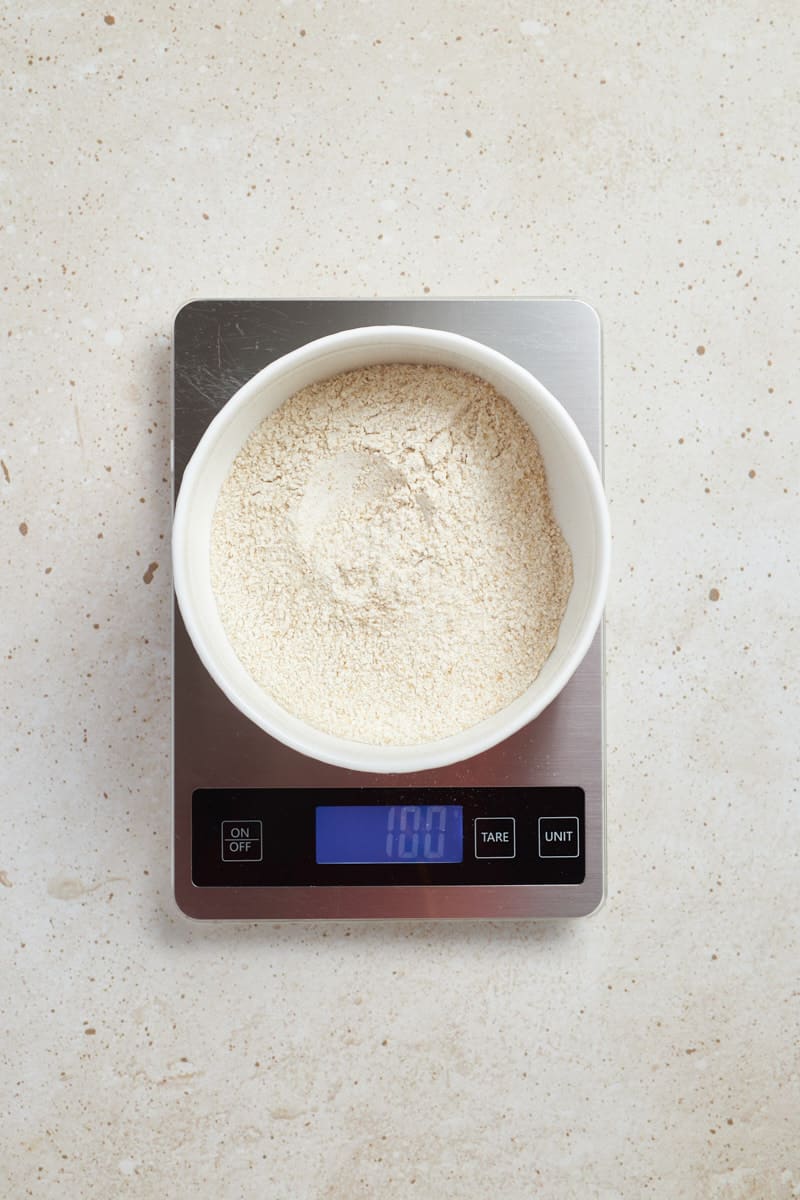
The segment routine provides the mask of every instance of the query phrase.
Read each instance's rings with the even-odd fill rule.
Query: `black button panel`
[[[198,887],[284,887],[450,885],[582,884],[585,878],[584,791],[578,787],[439,788],[403,787],[395,788],[197,788],[192,795],[192,883]],[[316,862],[316,808],[364,806],[460,806],[463,835],[462,861]]]

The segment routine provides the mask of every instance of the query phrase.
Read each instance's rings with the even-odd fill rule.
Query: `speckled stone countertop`
[[[787,1200],[800,1194],[797,925],[798,876],[797,365],[798,11],[793,0],[711,4],[395,2],[91,5],[34,3],[3,7],[2,251],[4,396],[0,418],[3,643],[1,904],[4,1197],[457,1198]],[[594,918],[571,924],[200,927],[177,914],[170,892],[168,444],[171,317],[181,303],[199,296],[580,295],[604,318],[607,472],[616,552],[607,614],[609,902]]]

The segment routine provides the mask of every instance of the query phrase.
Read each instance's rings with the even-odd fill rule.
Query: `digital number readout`
[[[463,861],[463,807],[455,805],[412,805],[366,806],[322,806],[316,808],[316,863],[321,864],[414,864],[459,863]]]

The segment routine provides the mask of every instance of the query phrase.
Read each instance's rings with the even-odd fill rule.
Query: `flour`
[[[260,686],[288,711],[320,730],[372,744],[418,744],[462,731],[508,705],[531,685],[554,645],[572,584],[571,554],[552,516],[541,455],[529,428],[510,403],[479,377],[441,366],[390,364],[350,371],[301,390],[256,429],[238,455],[220,493],[211,529],[211,578],[222,623],[237,656]]]

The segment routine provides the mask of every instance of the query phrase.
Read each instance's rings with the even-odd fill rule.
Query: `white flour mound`
[[[553,648],[572,584],[571,553],[552,515],[541,455],[530,429],[509,402],[481,378],[447,367],[390,363],[351,371],[302,389],[257,428],[238,455],[220,493],[212,524],[211,577],[221,619],[237,656],[260,686],[288,711],[322,731],[372,744],[418,744],[463,731],[508,705],[530,686]]]

